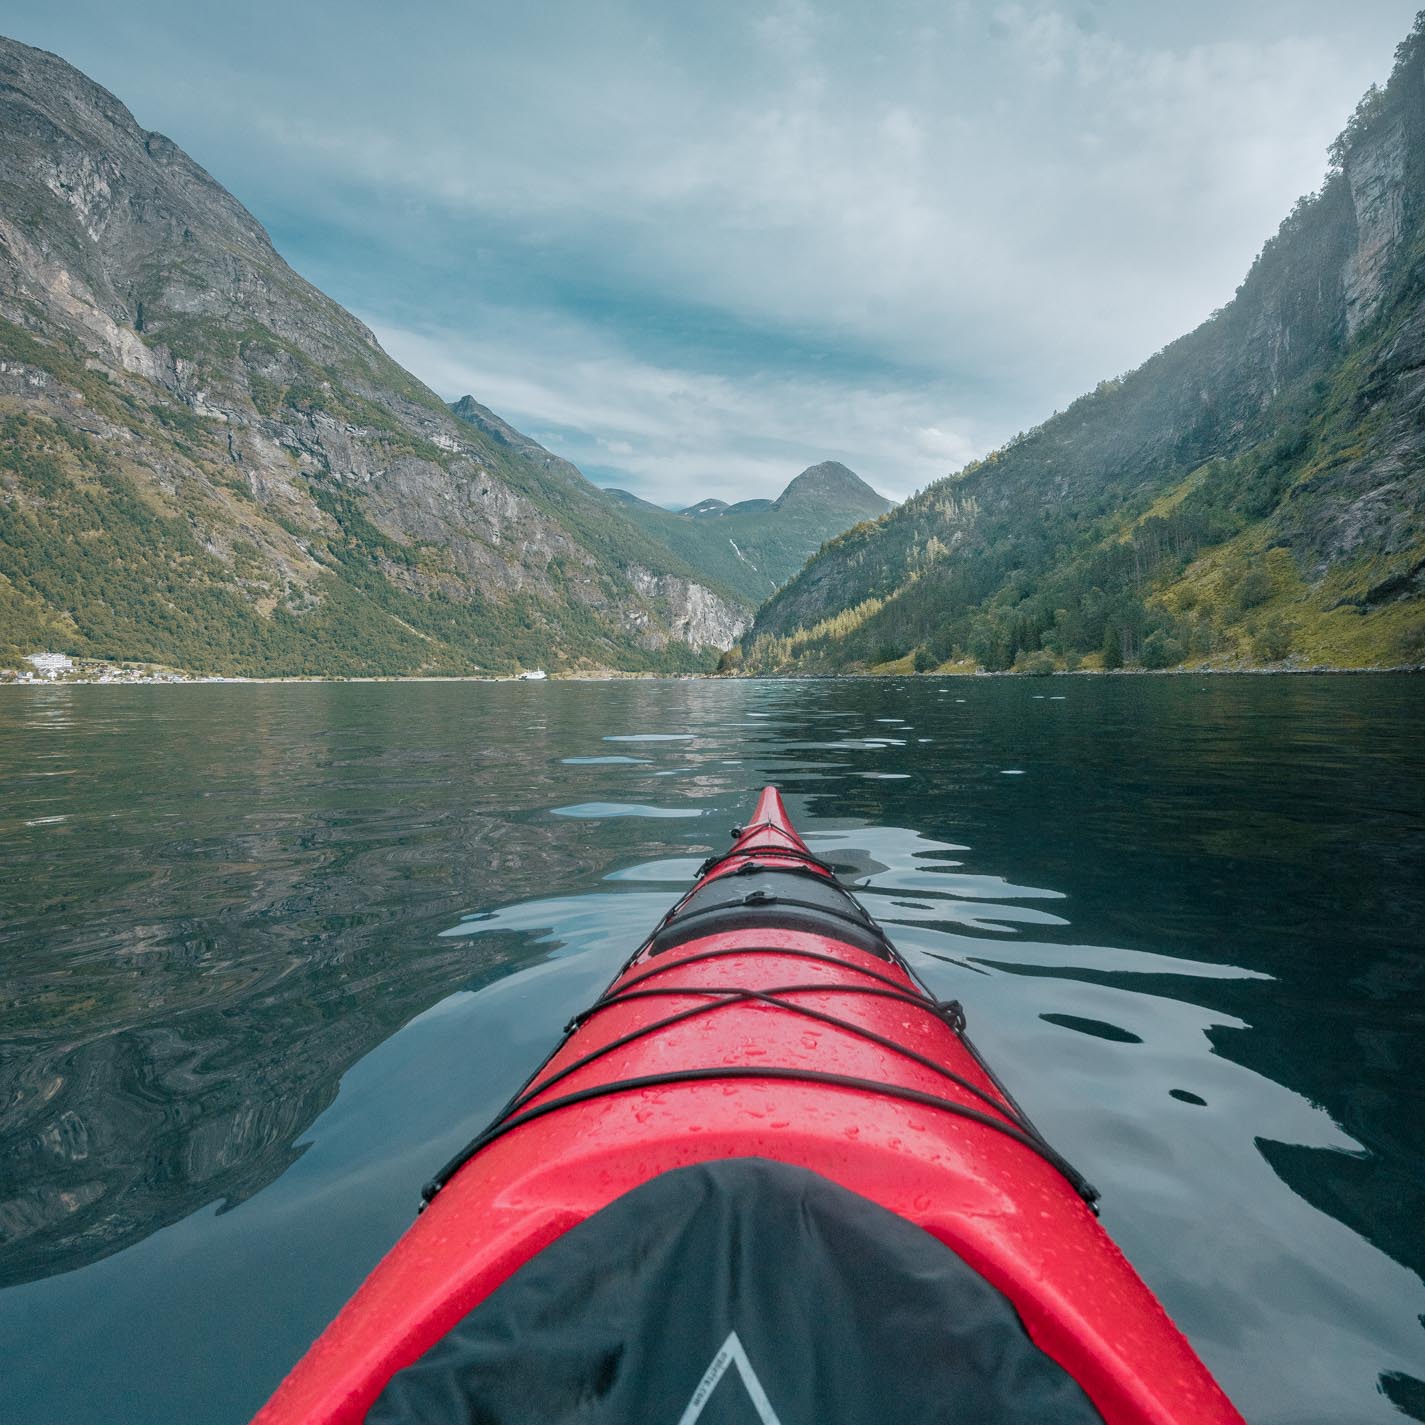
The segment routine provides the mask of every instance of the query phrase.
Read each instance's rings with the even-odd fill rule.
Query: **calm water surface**
[[[0,689],[0,1366],[6,1422],[242,1422],[411,1219],[420,1183],[486,1121],[772,780],[817,851],[840,866],[938,993],[964,1001],[975,1038],[1050,1137],[1105,1191],[1104,1220],[1252,1422],[1341,1425],[1425,1417],[1425,751],[1425,678],[1148,678],[750,683],[232,686]]]

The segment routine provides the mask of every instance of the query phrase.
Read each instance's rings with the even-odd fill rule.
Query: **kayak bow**
[[[258,1415],[259,1425],[302,1422],[622,1419],[800,1421],[1051,1420],[1167,1425],[1241,1421],[1202,1363],[1095,1218],[1093,1188],[1048,1143],[973,1048],[959,1004],[934,999],[877,924],[793,830],[776,789],[768,786],[727,854],[708,858],[697,879],[486,1131],[426,1185],[422,1212]]]

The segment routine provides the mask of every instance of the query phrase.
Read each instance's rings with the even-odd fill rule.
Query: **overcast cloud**
[[[0,0],[0,29],[63,55],[120,95],[142,123],[172,135],[258,215],[293,265],[369,322],[395,356],[450,400],[468,392],[605,482],[669,503],[773,493],[805,464],[835,456],[898,498],[1042,419],[1102,378],[1132,367],[1229,299],[1258,249],[1299,195],[1319,185],[1326,148],[1371,80],[1384,80],[1416,2],[1287,0],[1144,7],[1130,0],[1024,3],[753,4],[547,3],[526,14],[509,5],[254,2],[242,8],[188,3]]]

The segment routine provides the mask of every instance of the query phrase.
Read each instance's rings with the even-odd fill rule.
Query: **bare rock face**
[[[675,637],[694,646],[710,646],[728,650],[749,625],[751,618],[732,609],[726,602],[698,583],[675,576],[658,575],[649,570],[635,567],[629,571],[636,588],[654,604],[667,610]]]
[[[1352,149],[1346,169],[1357,232],[1355,247],[1347,260],[1343,283],[1347,332],[1352,337],[1378,310],[1404,229],[1404,216],[1407,136],[1404,115],[1399,115]]]
[[[0,406],[9,454],[0,465],[0,580],[15,592],[0,609],[0,652],[59,641],[68,651],[173,663],[206,672],[461,672],[537,661],[550,666],[699,667],[734,616],[681,562],[616,514],[572,466],[520,440],[491,413],[484,427],[456,419],[438,398],[388,358],[365,326],[289,269],[251,214],[166,137],[143,130],[119,101],[55,56],[0,39]],[[82,552],[72,543],[76,528],[94,531]]]
[[[723,651],[730,648],[750,621],[749,612],[735,596],[735,591],[714,589],[693,564],[648,536],[648,545],[661,549],[655,568],[636,562],[625,566],[626,577],[643,602],[624,604],[610,611],[622,630],[649,651],[660,653],[677,644]],[[467,395],[450,407],[454,416],[542,472],[548,490],[557,496],[565,508],[577,511],[582,523],[592,531],[600,528],[610,505],[606,493],[591,485],[573,463],[556,455]],[[574,595],[596,605],[598,597],[588,587]],[[613,525],[618,529],[637,523],[619,514]]]

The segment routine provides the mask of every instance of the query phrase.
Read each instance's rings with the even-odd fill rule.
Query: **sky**
[[[1326,149],[1371,81],[1383,82],[1420,0],[1199,0],[1178,7],[1131,0],[905,0],[542,1],[368,0],[0,0],[0,32],[58,53],[117,94],[144,126],[170,135],[257,215],[291,265],[370,324],[390,353],[449,401],[470,393],[595,479],[669,505],[773,495],[807,464],[838,458],[897,500],[1038,423],[1101,380],[1131,369],[1225,303],[1294,201],[1321,184]]]

